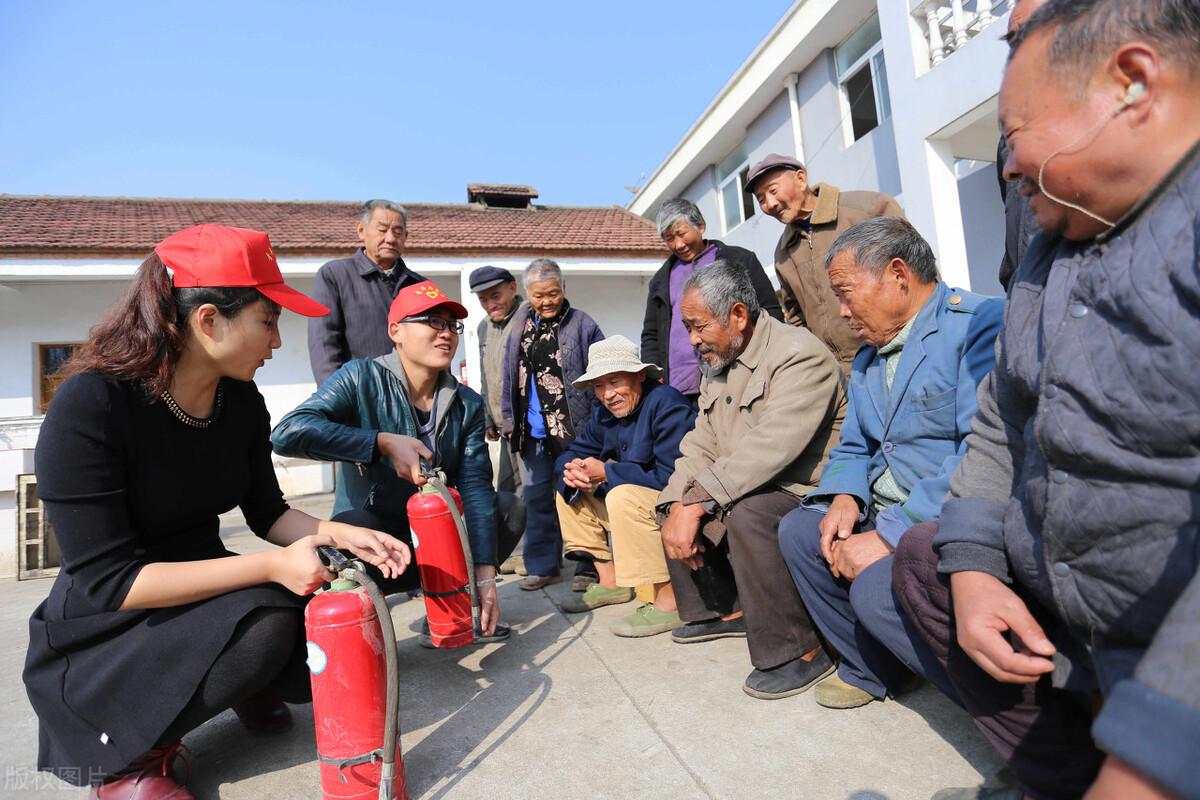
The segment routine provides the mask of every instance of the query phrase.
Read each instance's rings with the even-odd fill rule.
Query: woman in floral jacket
[[[554,461],[590,417],[595,400],[591,392],[580,392],[571,383],[586,371],[586,356],[589,346],[605,336],[591,316],[570,306],[565,295],[561,268],[551,259],[535,259],[524,272],[527,301],[516,312],[517,323],[506,343],[502,406],[504,435],[509,438],[511,451],[520,455],[521,475],[527,516],[523,555],[528,576],[520,583],[521,589],[534,590],[560,581],[562,543],[554,500]]]

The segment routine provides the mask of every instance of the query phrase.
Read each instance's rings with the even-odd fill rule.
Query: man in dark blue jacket
[[[449,369],[468,312],[429,281],[401,288],[390,308],[388,330],[394,349],[386,357],[350,360],[319,386],[313,395],[283,418],[272,433],[273,448],[281,455],[339,462],[338,480],[344,491],[335,499],[334,519],[356,525],[366,522],[411,544],[413,539],[407,516],[407,501],[425,481],[418,466],[421,459],[442,471],[461,496],[481,608],[482,629],[476,640],[507,636],[507,628],[497,625],[499,610],[495,587],[496,566],[511,552],[517,538],[511,528],[524,526],[508,519],[500,525],[486,440],[483,403],[478,393],[455,380]],[[415,568],[383,587],[388,594],[418,586]]]
[[[913,526],[896,548],[893,577],[896,595],[978,726],[1016,774],[1020,785],[1002,797],[1199,798],[1198,742],[1200,734],[1200,376],[1196,361],[1200,330],[1200,22],[1196,0],[1049,0],[1018,29],[999,96],[999,119],[1011,150],[1004,174],[1028,195],[1042,233],[1032,241],[1014,277],[994,370],[982,383],[965,454],[953,474],[938,525]]]
[[[588,354],[588,369],[573,384],[581,389],[591,388],[600,402],[585,427],[556,461],[555,472],[558,477],[556,504],[566,557],[593,561],[600,579],[579,597],[571,597],[562,606],[564,611],[577,613],[632,600],[635,587],[653,586],[653,594],[631,616],[614,622],[609,629],[618,636],[639,637],[669,631],[679,623],[654,508],[660,491],[666,486],[679,456],[679,442],[692,427],[694,414],[687,398],[673,387],[659,383],[659,367],[639,361],[636,344],[619,335],[591,344]],[[612,535],[611,549],[605,534]]]

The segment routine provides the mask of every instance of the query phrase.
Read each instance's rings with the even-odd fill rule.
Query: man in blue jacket
[[[620,334],[589,345],[588,370],[573,382],[578,388],[591,388],[600,402],[581,432],[556,461],[557,487],[556,504],[566,557],[593,561],[600,579],[577,598],[572,596],[561,607],[572,614],[633,600],[635,586],[653,586],[653,593],[631,616],[614,622],[609,629],[618,636],[639,637],[665,632],[680,624],[654,509],[657,498],[673,473],[681,439],[691,428],[695,417],[690,401],[675,388],[658,382],[660,371],[656,365],[641,362],[636,345]],[[611,549],[605,535],[612,535]]]
[[[320,385],[313,395],[284,417],[271,434],[275,452],[286,456],[341,462],[338,477],[345,491],[334,500],[333,519],[386,531],[411,544],[413,539],[407,516],[407,501],[425,481],[419,467],[420,459],[444,471],[448,481],[461,495],[480,603],[482,631],[477,631],[477,641],[506,637],[509,629],[496,625],[500,616],[495,586],[497,565],[511,552],[517,536],[512,524],[500,524],[486,440],[483,401],[475,391],[458,382],[449,371],[468,311],[447,297],[434,283],[427,281],[400,289],[389,311],[388,333],[395,349],[384,357],[349,360]],[[411,569],[399,578],[384,584],[385,594],[418,587],[417,569]]]
[[[1003,300],[951,289],[940,281],[932,249],[904,218],[879,217],[856,224],[836,239],[826,257],[826,266],[843,316],[865,343],[854,359],[849,379],[848,408],[839,444],[831,453],[817,490],[779,523],[780,547],[808,612],[842,658],[838,671],[816,687],[815,698],[822,706],[854,708],[899,690],[909,669],[924,673],[891,594],[892,552],[911,525],[938,518],[952,472],[964,452],[964,441],[977,408],[976,387],[994,365],[994,342],[1003,321]]]

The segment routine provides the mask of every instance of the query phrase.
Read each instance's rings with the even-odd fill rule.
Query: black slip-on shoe
[[[723,638],[746,637],[747,633],[744,616],[729,620],[723,620],[719,617],[713,619],[687,623],[672,630],[671,639],[677,643],[690,643],[705,642]]]
[[[743,684],[743,691],[752,697],[770,700],[784,698],[804,692],[835,671],[836,666],[823,649],[808,661],[798,658],[767,670],[754,669]]]
[[[512,628],[502,623],[497,623],[492,636],[483,636],[480,629],[476,627],[474,640],[470,646],[506,641],[511,636]],[[427,620],[422,627],[422,632],[419,639],[420,646],[427,649],[439,649],[432,643]]]

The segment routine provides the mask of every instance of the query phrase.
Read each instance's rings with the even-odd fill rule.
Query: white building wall
[[[966,32],[967,40],[933,66],[925,34],[923,5],[915,0],[802,0],[794,4],[684,137],[629,206],[635,213],[652,214],[671,186],[686,185],[682,195],[696,202],[709,221],[709,235],[754,250],[768,271],[782,226],[759,213],[730,232],[722,232],[712,166],[740,145],[750,152],[752,161],[772,151],[796,154],[806,163],[810,179],[851,190],[879,191],[896,197],[917,229],[930,241],[948,283],[986,293],[1000,292],[995,276],[1003,251],[1004,218],[995,179],[977,163],[991,158],[996,143],[995,104],[1007,51],[998,37],[1008,22],[1000,5],[984,30]],[[879,15],[892,116],[860,139],[850,143],[834,61],[833,51],[876,10]],[[786,88],[788,74],[794,74],[803,153],[796,151]]]
[[[30,418],[38,415],[37,343],[83,342],[91,325],[121,296],[139,262],[133,260],[115,263],[0,262],[0,469],[0,578],[16,575],[17,553],[15,475],[33,471],[33,448],[37,434],[29,434]],[[608,335],[621,333],[637,343],[640,339],[648,280],[661,262],[661,257],[633,259],[558,259],[565,272],[567,294],[573,305],[589,313]],[[307,319],[285,311],[280,320],[282,346],[254,377],[275,423],[314,391],[307,349]],[[409,267],[435,281],[449,297],[465,304],[471,315],[454,361],[455,374],[465,362],[467,385],[479,388],[478,340],[474,331],[484,312],[469,290],[467,277],[474,268],[488,263],[510,269],[519,280],[529,259],[446,259],[406,258]],[[293,496],[331,490],[333,480],[328,465],[292,459],[277,459],[277,474],[286,495]],[[281,260],[281,267],[290,284],[302,292],[310,292],[314,274],[321,261]],[[88,279],[68,279],[75,269]]]

